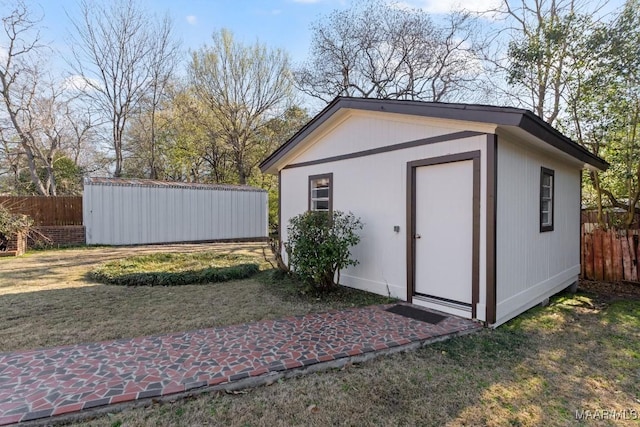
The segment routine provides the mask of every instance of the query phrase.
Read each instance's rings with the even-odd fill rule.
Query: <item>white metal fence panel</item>
[[[266,191],[247,186],[212,185],[164,182],[159,181],[97,178],[87,178],[84,183],[83,206],[84,223],[86,230],[87,244],[98,244],[119,245],[201,241],[262,239],[268,237],[268,196]]]

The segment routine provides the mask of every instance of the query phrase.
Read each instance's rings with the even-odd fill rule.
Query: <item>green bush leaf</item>
[[[309,211],[290,219],[288,230],[288,241],[283,244],[289,256],[289,261],[293,271],[302,281],[324,291],[332,290],[339,285],[339,274],[340,270],[350,265],[355,266],[359,262],[351,258],[350,248],[359,243],[360,238],[356,231],[362,229],[363,225],[360,219],[355,217],[351,212],[347,213],[335,210],[331,215],[325,212]]]
[[[191,254],[161,253],[143,256],[131,257],[126,259],[106,263],[96,268],[89,273],[90,279],[106,284],[128,286],[176,286],[192,284],[220,282],[247,278],[259,272],[260,268],[257,263],[251,262],[252,258],[245,256],[203,252]]]

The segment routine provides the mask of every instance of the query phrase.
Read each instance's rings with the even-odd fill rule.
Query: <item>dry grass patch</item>
[[[101,285],[0,296],[0,352],[71,344],[182,331],[289,315],[296,308],[282,302],[279,298],[264,294],[263,286],[252,279],[211,285],[189,285],[178,287],[128,287]]]
[[[19,267],[10,262],[0,261],[0,352],[4,352],[175,332],[285,317],[349,306],[373,304],[385,302],[384,298],[363,292],[344,289],[327,298],[297,294],[294,282],[272,278],[269,271],[261,272],[254,278],[227,282],[177,286],[134,287],[103,285],[87,280],[88,272],[105,260],[120,260],[134,256],[153,261],[159,258],[178,259],[180,268],[193,268],[206,258],[219,253],[228,265],[232,262],[251,262],[266,266],[262,253],[262,245],[184,245],[129,248],[86,248],[36,252],[17,260]],[[159,252],[199,253],[195,256],[154,255]]]
[[[338,425],[405,425],[562,426],[576,424],[576,410],[640,409],[640,301],[618,301],[608,305],[601,304],[596,295],[582,294],[576,297],[564,296],[555,299],[550,307],[535,309],[496,330],[489,330],[429,346],[418,351],[386,357],[344,369],[287,380],[238,395],[210,394],[169,404],[161,404],[102,417],[80,425],[86,426],[117,425],[153,426],[158,425],[189,426],[193,425],[270,426],[308,425],[313,426]],[[597,420],[586,424],[619,425],[620,421]],[[637,425],[638,421],[626,421],[631,425]]]
[[[104,416],[80,425],[148,426],[165,425],[257,425],[281,426],[298,425],[482,425],[559,426],[575,424],[576,410],[640,410],[640,300],[597,294],[598,287],[590,282],[591,293],[556,297],[550,307],[534,309],[495,330],[488,330],[404,354],[398,354],[344,369],[284,381],[237,395],[215,394]],[[36,253],[22,259],[0,260],[0,351],[154,334],[266,319],[342,307],[383,302],[380,297],[343,289],[327,298],[298,293],[288,281],[265,272],[253,279],[206,285],[188,285],[180,287],[124,287],[99,285],[86,281],[86,272],[102,261],[136,254],[136,248],[92,248]],[[218,250],[262,257],[262,246],[221,246]],[[620,421],[599,420],[588,424],[620,425]],[[185,251],[184,247],[174,247],[173,251]],[[211,250],[201,245],[199,250]]]
[[[10,294],[93,286],[98,284],[86,278],[87,274],[90,270],[107,261],[122,259],[127,257],[159,253],[192,253],[204,251],[217,251],[221,253],[243,254],[261,257],[264,245],[247,243],[245,244],[203,244],[155,245],[124,247],[85,247],[56,250],[32,251],[21,257],[0,258],[0,296]]]

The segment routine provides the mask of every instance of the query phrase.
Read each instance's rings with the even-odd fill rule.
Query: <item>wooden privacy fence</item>
[[[25,197],[5,196],[0,196],[0,203],[9,209],[11,212],[25,214],[33,218],[35,226],[56,226],[79,225],[83,225],[82,197],[74,196],[60,196],[54,197],[32,196]]]
[[[639,234],[640,230],[636,229],[628,230],[603,230],[596,228],[591,228],[592,224],[582,224],[582,277],[586,279],[610,281],[628,281],[639,282],[640,272],[638,266],[638,260],[640,260]]]

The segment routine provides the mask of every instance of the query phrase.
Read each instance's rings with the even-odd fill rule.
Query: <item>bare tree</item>
[[[193,53],[189,71],[190,81],[196,95],[210,110],[215,121],[215,131],[218,137],[231,151],[238,181],[243,185],[262,158],[259,148],[263,142],[259,135],[270,119],[284,114],[291,100],[293,86],[288,57],[282,50],[270,49],[258,42],[248,47],[234,40],[232,33],[226,30],[213,34],[212,46],[206,46]]]
[[[20,144],[0,136],[0,192],[14,192],[19,185],[23,164],[22,166],[21,157],[19,153],[19,149],[15,148]]]
[[[0,64],[0,90],[5,116],[4,124],[0,129],[0,133],[5,151],[13,149],[13,153],[5,153],[13,158],[12,166],[16,174],[20,157],[24,156],[28,167],[30,178],[38,194],[45,195],[56,195],[55,177],[53,173],[53,158],[59,147],[60,141],[56,134],[56,125],[52,112],[56,108],[58,93],[52,91],[50,97],[42,96],[43,86],[43,77],[39,70],[38,61],[45,46],[41,45],[37,26],[39,19],[34,18],[23,1],[18,1],[12,11],[2,18],[3,27],[2,42],[4,50]],[[12,147],[11,140],[15,140],[19,143]],[[42,176],[38,173],[42,170]]]
[[[114,176],[122,175],[124,137],[128,123],[134,115],[138,113],[145,98],[151,89],[153,99],[152,104],[156,106],[172,65],[175,54],[175,46],[172,41],[171,22],[166,18],[159,25],[149,18],[149,14],[137,7],[134,0],[122,0],[106,3],[92,2],[88,0],[81,0],[81,18],[71,20],[76,33],[71,40],[73,54],[70,63],[74,72],[83,77],[87,88],[86,92],[111,125],[111,134],[115,159]]]
[[[477,47],[474,38],[474,22],[469,14],[460,12],[450,15],[446,25],[437,26],[424,11],[398,8],[381,1],[359,3],[349,9],[336,11],[312,25],[313,37],[309,60],[298,69],[295,74],[298,87],[306,93],[321,100],[328,101],[338,95],[381,98],[412,99],[439,101],[452,98],[475,80],[479,63],[476,57]]]
[[[157,114],[162,102],[166,99],[168,86],[172,79],[179,60],[179,44],[172,39],[172,21],[166,16],[157,27],[150,59],[150,81],[146,96],[143,99],[143,109],[149,123],[147,133],[149,179],[159,179],[159,168],[157,163],[158,155],[158,125]]]
[[[83,94],[74,93],[65,111],[65,117],[67,125],[65,143],[62,149],[64,153],[77,167],[82,169],[86,175],[97,172],[104,175],[108,172],[108,167],[111,161],[99,143],[103,138],[100,129],[104,124],[96,112],[90,106],[86,104]]]

